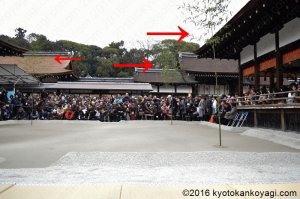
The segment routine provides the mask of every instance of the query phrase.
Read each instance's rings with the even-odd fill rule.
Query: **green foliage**
[[[76,74],[79,76],[88,76],[86,75],[102,77],[128,77],[133,75],[135,69],[120,69],[113,68],[113,63],[142,63],[143,58],[145,57],[155,64],[158,68],[169,69],[178,69],[178,52],[191,51],[198,49],[199,45],[195,43],[183,42],[178,42],[175,40],[165,40],[153,45],[149,43],[138,48],[126,49],[124,46],[124,41],[113,42],[103,48],[93,45],[86,45],[66,40],[50,41],[45,35],[34,33],[32,33],[26,36],[27,31],[21,28],[16,28],[16,37],[12,38],[4,35],[0,35],[0,38],[7,41],[28,49],[33,52],[39,51],[50,52],[56,51],[65,52],[72,52],[76,56],[80,56],[83,60],[79,62],[73,62]],[[174,74],[169,75],[174,77]]]
[[[107,58],[103,57],[105,58],[100,58],[98,62],[96,73],[97,76],[102,77],[109,77],[113,76],[115,77],[117,73],[115,73],[115,71],[116,69],[112,67],[114,63],[117,63],[119,59],[116,57]]]
[[[228,21],[228,19],[231,15],[231,13],[228,9],[228,6],[231,0],[194,0],[193,2],[188,4],[184,3],[178,8],[181,9],[188,14],[184,22],[189,22],[193,24],[200,30],[204,31],[204,36],[208,37],[205,43],[212,47],[213,53],[213,58],[215,58],[215,49],[216,45],[220,43],[226,37],[230,34],[229,27],[225,26],[223,29],[223,34],[215,35],[215,31],[219,26]],[[198,39],[200,40],[203,38],[199,35]],[[216,75],[216,87],[217,85],[217,72]]]
[[[14,40],[16,41],[14,43],[19,46],[26,48],[30,47],[29,46],[29,42],[25,39],[25,37],[27,30],[24,29],[19,27],[20,28],[16,28],[15,31],[16,32]]]
[[[24,48],[29,49],[30,44],[29,43],[25,38],[26,33],[27,31],[22,28],[16,28],[15,31],[15,37],[10,37],[6,35],[0,35],[0,39],[1,39],[10,43],[12,43],[16,45]]]
[[[213,35],[211,38],[206,40],[206,43],[214,48],[213,49],[214,51],[215,46],[216,46],[220,43],[227,37],[231,34],[230,30],[229,30],[228,26],[224,26],[222,29],[223,33],[222,35]]]
[[[6,35],[0,35],[0,39],[7,42],[12,43],[17,45],[16,39],[14,38],[12,38]],[[23,47],[25,46],[21,46],[19,47]]]
[[[188,42],[182,41],[183,42],[178,42],[175,40],[168,39],[160,42],[154,45],[153,46],[152,51],[153,61],[152,61],[156,68],[160,68],[163,69],[162,74],[163,81],[167,84],[171,84],[176,80],[182,78],[182,74],[179,66],[178,55],[179,57],[179,52],[190,52],[195,50],[199,48],[199,45],[195,43]]]
[[[164,46],[169,49],[172,53],[185,52],[190,52],[195,50],[199,48],[199,44],[190,42],[184,42],[186,41],[177,42],[176,40],[166,39],[168,40],[164,40],[161,42],[163,46]]]
[[[52,43],[54,42],[49,41],[46,36],[33,33],[29,35],[28,38],[27,38],[30,43],[30,48],[28,48],[32,51],[49,51],[53,50],[51,48],[53,44]]]
[[[117,76],[120,77],[129,77],[130,75],[129,74],[131,73],[128,72],[122,71],[118,73]]]
[[[195,50],[199,48],[199,45],[195,43],[188,42],[182,41],[183,42],[178,42],[175,40],[167,39],[169,40],[164,40],[157,44],[153,45],[152,51],[153,61],[154,65],[158,68],[174,68],[172,69],[178,68],[178,56],[179,52],[190,52]],[[173,65],[172,66],[172,67],[169,66]]]
[[[116,57],[119,55],[119,49],[114,48],[110,47],[106,47],[104,48],[103,49],[103,56],[107,58]]]
[[[24,29],[19,27],[20,28],[16,28],[15,31],[16,32],[15,37],[17,39],[25,39],[25,35],[27,31],[27,30]]]
[[[75,67],[75,73],[79,76],[84,77],[88,75],[89,73],[88,69],[86,64],[82,62],[78,62]]]
[[[132,48],[134,49],[130,49],[130,50],[125,52],[125,54],[121,57],[120,62],[123,63],[140,63],[143,59],[143,57],[146,57],[146,52],[144,50],[140,49]]]
[[[157,60],[156,60],[160,67],[160,68],[167,69],[174,69],[178,68],[177,63],[177,59],[175,55],[168,49],[161,49],[161,50],[158,56],[157,55]]]

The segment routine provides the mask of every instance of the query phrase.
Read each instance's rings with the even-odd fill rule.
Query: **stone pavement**
[[[237,199],[264,198],[299,198],[300,190],[300,184],[266,184],[264,185],[194,185],[161,186],[124,185],[59,185],[51,186],[47,185],[35,186],[11,185],[0,185],[0,199],[16,199],[18,198],[27,199],[97,199],[101,198],[106,199],[171,199],[197,198],[233,198]],[[238,194],[242,194],[243,191],[246,196],[233,196],[230,194],[236,194],[238,190]],[[280,194],[284,194],[286,197],[279,197]],[[290,195],[295,196],[297,197],[289,197]]]

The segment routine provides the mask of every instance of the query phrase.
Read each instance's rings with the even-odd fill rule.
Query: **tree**
[[[38,51],[53,52],[72,52],[72,56],[78,56],[83,59],[79,62],[74,62],[73,65],[78,76],[85,76],[88,74],[92,76],[113,77],[128,77],[133,75],[134,69],[113,68],[113,63],[141,63],[144,57],[148,59],[160,68],[164,68],[165,62],[171,62],[174,57],[176,63],[171,65],[178,67],[178,52],[185,51],[192,51],[199,48],[198,44],[187,42],[178,42],[175,40],[164,40],[156,44],[154,40],[138,41],[139,46],[131,49],[126,49],[124,46],[124,41],[112,42],[103,48],[101,48],[95,45],[86,45],[66,40],[50,41],[44,34],[32,33],[26,36],[27,31],[22,28],[17,28],[15,37],[11,37],[0,34],[0,38],[28,49],[34,52]]]
[[[12,38],[6,35],[0,35],[0,39],[13,44],[17,44],[16,41],[16,39],[14,38]],[[21,45],[20,47],[22,47]]]
[[[77,62],[75,68],[74,66],[75,70],[75,74],[76,74],[81,77],[83,77],[87,76],[88,72],[88,69],[85,63],[79,62]]]
[[[113,42],[111,43],[107,46],[103,48],[102,52],[102,56],[99,60],[96,73],[98,76],[113,77],[127,77],[133,74],[134,69],[128,69],[114,68],[113,65],[115,63],[121,63],[119,62],[126,63],[130,62],[134,59],[135,51],[135,50],[130,51],[128,52],[126,48],[124,46],[124,41],[119,41],[121,42]]]
[[[166,85],[170,84],[173,88],[174,85],[173,83],[176,79],[180,78],[180,74],[178,70],[177,61],[176,57],[169,51],[167,50],[163,50],[159,57],[159,62],[161,63],[163,67],[162,74],[162,80],[163,80],[165,85]],[[173,115],[174,107],[172,106],[173,100],[173,93],[171,96],[171,101],[170,103],[172,107],[171,108],[171,124],[173,124]],[[175,94],[175,89],[174,92]]]
[[[184,42],[186,41],[177,42],[176,40],[170,39],[166,39],[161,42],[163,46],[164,45],[167,48],[174,54],[178,54],[180,52],[190,52],[198,49],[199,48],[199,44],[191,42]]]
[[[15,30],[16,34],[15,33],[15,38],[20,39],[25,39],[25,37],[27,30],[24,29],[19,27],[20,28],[16,28]]]
[[[120,42],[114,42],[110,43],[108,47],[113,49],[117,49],[117,55],[120,56],[125,55],[123,54],[127,51],[125,47],[124,49],[124,41],[121,40]]]
[[[213,59],[216,59],[215,52],[215,48],[217,44],[221,42],[223,38],[227,36],[230,32],[226,31],[222,36],[214,35],[216,28],[226,22],[231,15],[231,13],[228,8],[228,6],[231,0],[194,0],[193,3],[184,3],[178,8],[183,10],[189,14],[185,20],[185,22],[190,22],[200,30],[204,30],[204,36],[209,37],[205,41],[207,45],[211,46],[213,53]],[[221,129],[220,113],[218,110],[219,126],[219,146],[222,146]],[[218,75],[215,70],[215,85],[218,90],[219,95],[218,79]],[[198,40],[202,39],[201,35]],[[219,104],[219,99],[218,101],[217,107]]]
[[[29,41],[30,45],[30,50],[33,51],[51,51],[55,49],[55,48],[51,47],[53,46],[53,42],[49,41],[46,36],[40,34],[30,33],[32,34],[28,35],[27,40]]]
[[[16,28],[15,31],[15,36],[14,40],[13,44],[14,43],[19,46],[26,48],[29,48],[29,43],[25,38],[27,30],[24,29],[19,27],[20,28]]]
[[[162,69],[162,79],[165,85],[171,85],[173,88],[174,84],[174,80],[175,82],[179,77],[180,79],[179,66],[178,68],[177,56],[173,56],[175,55],[167,48],[162,48],[156,59]],[[173,113],[174,109],[175,108],[171,107],[171,124],[173,124]],[[174,103],[173,102],[173,95],[172,93],[170,104]],[[173,94],[173,89],[172,92]]]
[[[152,46],[152,53],[153,61],[154,65],[159,68],[163,68],[164,67],[164,63],[161,62],[161,55],[163,51],[168,51],[177,61],[177,65],[175,66],[179,66],[178,57],[179,52],[188,52],[193,51],[199,48],[199,45],[195,43],[182,41],[183,42],[177,42],[176,40],[166,39],[168,40],[164,40]]]
[[[158,68],[162,69],[162,78],[164,82],[165,86],[169,84],[173,86],[175,81],[179,79],[184,79],[182,71],[181,71],[179,62],[178,58],[179,52],[186,52],[193,51],[199,48],[199,45],[195,43],[182,41],[183,42],[178,42],[175,40],[170,39],[166,39],[153,45],[151,50],[152,58],[152,62],[156,68]],[[172,125],[172,121],[171,119],[171,123]]]
[[[137,42],[139,46],[139,51],[140,49],[143,53],[145,58],[148,60],[154,58],[152,57],[153,53],[153,50],[152,52],[153,48],[155,42],[156,43],[155,41],[151,39],[147,39],[146,41],[137,41]]]
[[[141,62],[142,58],[145,57],[145,53],[142,49],[138,49],[134,48],[127,51],[126,51],[124,55],[120,58],[120,62],[125,63],[137,63]]]
[[[98,63],[96,71],[96,75],[102,77],[116,77],[118,73],[122,72],[120,71],[122,70],[116,70],[113,66],[114,63],[118,63],[119,61],[120,60],[116,57],[107,58],[103,57],[104,58],[100,58]]]

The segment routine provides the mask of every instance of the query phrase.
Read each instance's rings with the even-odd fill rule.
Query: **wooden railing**
[[[286,92],[281,92],[269,94],[255,95],[251,96],[251,98],[247,96],[245,97],[239,97],[233,100],[235,102],[238,104],[238,110],[242,112],[249,111],[249,116],[247,121],[247,125],[249,126],[262,128],[277,129],[284,131],[292,131],[300,133],[300,96],[296,96],[300,94],[300,91],[290,91]],[[281,96],[286,95],[290,93],[295,93],[296,97],[283,97]],[[265,96],[263,98],[260,96]],[[272,97],[269,96],[272,95]]]
[[[234,99],[234,102],[236,102],[238,106],[257,105],[265,105],[270,104],[274,105],[275,104],[296,104],[300,103],[300,92],[298,89],[297,91],[293,91],[281,92],[265,94],[255,95],[250,96],[238,97]],[[287,95],[290,93],[295,94],[295,96],[293,97],[282,97],[283,95]]]

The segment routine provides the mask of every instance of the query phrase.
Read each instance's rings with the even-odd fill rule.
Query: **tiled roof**
[[[135,74],[134,75],[134,81],[137,82],[157,83],[169,83],[184,84],[197,83],[193,78],[189,76],[185,73],[181,73],[177,71],[173,71],[174,73],[173,77],[172,74],[172,70],[171,70],[168,72],[170,77],[166,78],[164,78],[163,71],[162,69],[150,69],[146,72],[143,72],[143,70],[136,70]]]
[[[61,64],[57,63],[54,59],[55,55],[48,56],[34,55],[26,55],[23,57],[0,57],[0,64],[15,64],[22,69],[28,73],[34,75],[49,75],[58,74],[56,75],[63,74],[72,74],[72,66],[70,61],[68,60],[60,61],[63,63]]]
[[[34,77],[30,75],[23,70],[18,67],[19,66],[13,65],[6,65],[0,64],[0,84],[37,84],[39,81]]]
[[[214,72],[226,74],[231,73],[231,74],[238,73],[238,61],[235,60],[219,59],[204,58],[198,59],[196,54],[191,53],[181,53],[180,60],[181,69],[185,71],[191,72],[206,73],[214,73]]]
[[[10,43],[2,40],[0,38],[0,56],[19,56],[26,52],[27,51],[28,51],[27,49],[23,48],[20,47]]]
[[[44,83],[37,87],[35,88],[46,89],[77,89],[84,90],[82,89],[91,90],[127,90],[146,91],[150,91],[152,90],[152,86],[148,83],[129,83],[109,82],[59,82],[57,83]]]

